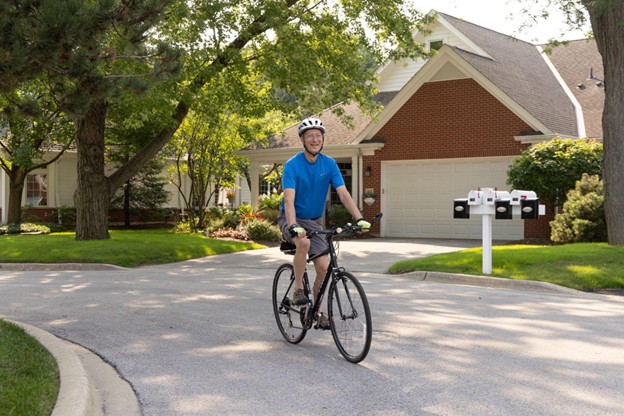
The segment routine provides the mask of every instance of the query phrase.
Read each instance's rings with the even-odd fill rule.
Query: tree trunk
[[[124,202],[123,206],[124,214],[124,223],[126,227],[130,227],[131,223],[130,219],[131,215],[130,210],[131,186],[131,184],[129,180],[125,185],[124,190]]]
[[[74,196],[74,201],[76,209],[76,240],[80,241],[87,240],[101,240],[110,238],[108,231],[108,216],[110,200],[110,187],[108,179],[105,174],[105,162],[104,158],[105,152],[104,136],[107,105],[103,100],[97,100],[92,102],[83,118],[76,123],[77,167],[78,178],[76,192]]]
[[[26,174],[19,172],[11,172],[10,176],[9,193],[7,220],[7,224],[16,224],[21,222],[22,200],[24,185]]]
[[[605,208],[609,245],[624,245],[624,117],[622,111],[624,107],[624,46],[624,1],[613,2],[603,10],[593,9],[590,2],[584,1],[588,8],[597,45],[602,57],[605,74],[605,102],[602,122],[603,126],[603,144],[604,148],[603,173],[605,200],[604,204]]]

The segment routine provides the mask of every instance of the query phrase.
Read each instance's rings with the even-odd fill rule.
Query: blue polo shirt
[[[282,188],[286,189],[290,188],[295,190],[295,209],[297,218],[306,219],[315,219],[321,217],[324,213],[326,197],[330,185],[334,188],[344,185],[344,180],[337,165],[336,161],[332,158],[323,154],[318,154],[317,159],[315,163],[310,163],[305,157],[304,152],[300,152],[286,162],[283,169],[282,184]],[[281,207],[281,212],[284,213],[284,203],[282,200]]]

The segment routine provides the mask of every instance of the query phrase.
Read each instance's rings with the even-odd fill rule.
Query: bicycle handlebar
[[[305,235],[309,237],[313,235],[329,235],[334,236],[340,234],[344,232],[352,232],[356,233],[362,231],[362,227],[348,223],[342,227],[338,227],[322,230],[307,231]],[[383,215],[382,213],[378,213],[371,221],[371,228],[373,224],[381,219]]]

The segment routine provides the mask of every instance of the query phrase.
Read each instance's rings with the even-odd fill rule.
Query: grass
[[[583,291],[624,288],[624,246],[610,246],[605,243],[578,243],[574,244],[549,246],[521,245],[511,245],[493,246],[492,251],[492,276],[521,280],[533,280],[547,282]],[[482,275],[482,248],[474,248],[456,252],[437,255],[429,257],[398,262],[389,269],[390,273],[405,273],[415,271],[434,271],[475,275]]]
[[[48,351],[33,338],[24,332],[22,328],[14,324],[0,319],[0,415],[16,416],[21,415],[27,416],[50,415],[55,405],[59,389],[59,371],[55,360]]]
[[[0,263],[104,263],[126,267],[170,263],[219,254],[262,248],[265,247],[258,243],[212,239],[196,234],[176,234],[169,230],[110,230],[110,240],[76,241],[74,233],[55,233],[47,235],[0,235]]]

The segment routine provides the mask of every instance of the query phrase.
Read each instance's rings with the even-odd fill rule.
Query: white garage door
[[[453,200],[457,198],[466,198],[469,191],[487,187],[510,191],[509,187],[506,183],[506,173],[511,161],[512,157],[497,157],[493,158],[453,159],[382,162],[382,207],[384,214],[382,234],[388,237],[473,239],[482,239],[482,216],[472,215],[470,219],[453,219]],[[515,218],[511,220],[494,220],[493,231],[493,240],[514,240],[523,238],[523,221]]]

